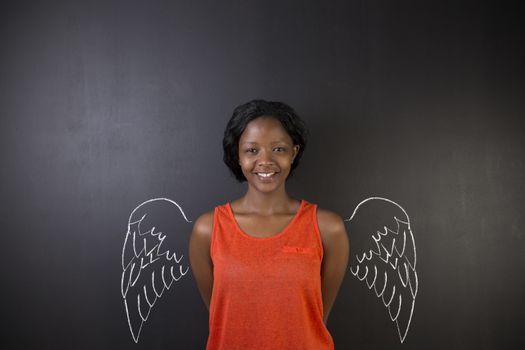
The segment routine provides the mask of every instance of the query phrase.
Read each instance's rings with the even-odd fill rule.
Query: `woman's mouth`
[[[255,173],[260,181],[267,182],[268,182],[272,181],[274,177],[279,173],[277,172],[258,172],[256,173]]]

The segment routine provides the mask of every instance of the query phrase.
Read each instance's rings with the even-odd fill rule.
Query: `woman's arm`
[[[213,265],[210,253],[211,241],[213,226],[213,216],[214,212],[210,211],[202,215],[195,221],[192,232],[189,244],[189,255],[191,268],[196,280],[199,291],[206,306],[209,309],[213,285]]]
[[[321,281],[324,317],[325,324],[330,312],[347,269],[349,254],[349,242],[348,237],[343,220],[340,216],[330,211],[318,208],[317,213],[317,219],[323,245],[324,254],[321,269]]]

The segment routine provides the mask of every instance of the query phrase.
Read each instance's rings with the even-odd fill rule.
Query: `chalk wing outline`
[[[138,343],[142,328],[157,300],[162,297],[165,291],[170,289],[174,281],[178,281],[187,274],[190,266],[184,266],[181,262],[184,255],[164,249],[163,245],[169,237],[178,232],[167,232],[157,231],[155,226],[142,228],[144,219],[148,216],[148,209],[153,203],[172,206],[178,208],[173,214],[179,213],[187,224],[192,223],[187,218],[179,204],[167,198],[154,198],[145,201],[136,207],[131,213],[128,220],[127,230],[122,249],[122,265],[121,290],[130,331],[134,341]],[[191,226],[187,225],[186,230],[191,230]],[[142,215],[138,214],[139,211],[145,213]],[[184,252],[187,247],[181,247]]]
[[[360,250],[350,264],[350,272],[360,281],[365,283],[369,290],[373,291],[376,296],[382,300],[383,304],[387,309],[391,320],[395,322],[401,344],[405,339],[411,323],[418,289],[418,278],[416,270],[416,252],[415,239],[411,228],[409,216],[401,206],[392,200],[381,197],[370,197],[360,202],[349,219],[343,220],[347,223],[351,223],[361,206],[371,201],[384,201],[401,210],[405,217],[401,218],[395,216],[382,218],[386,224],[378,223],[381,228],[375,232],[354,232],[350,230],[352,235],[358,235],[365,234],[370,235],[369,246]],[[388,227],[387,225],[392,223],[393,218],[396,227]],[[400,320],[402,315],[405,320]]]

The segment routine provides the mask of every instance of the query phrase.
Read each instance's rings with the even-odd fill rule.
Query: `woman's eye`
[[[287,150],[283,147],[278,147],[274,148],[274,151],[279,152],[281,153],[286,151]],[[246,153],[257,153],[258,151],[258,150],[254,148],[250,148],[245,150]]]

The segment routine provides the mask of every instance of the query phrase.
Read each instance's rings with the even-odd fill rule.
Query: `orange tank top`
[[[210,253],[213,263],[214,280],[210,308],[208,350],[274,350],[278,349],[309,350],[334,349],[333,340],[323,321],[323,307],[321,291],[321,264],[323,256],[323,250],[316,217],[317,205],[302,200],[299,208],[293,219],[284,230],[277,234],[266,238],[259,238],[251,236],[242,231],[235,219],[229,203],[216,207],[214,213],[214,221]]]

